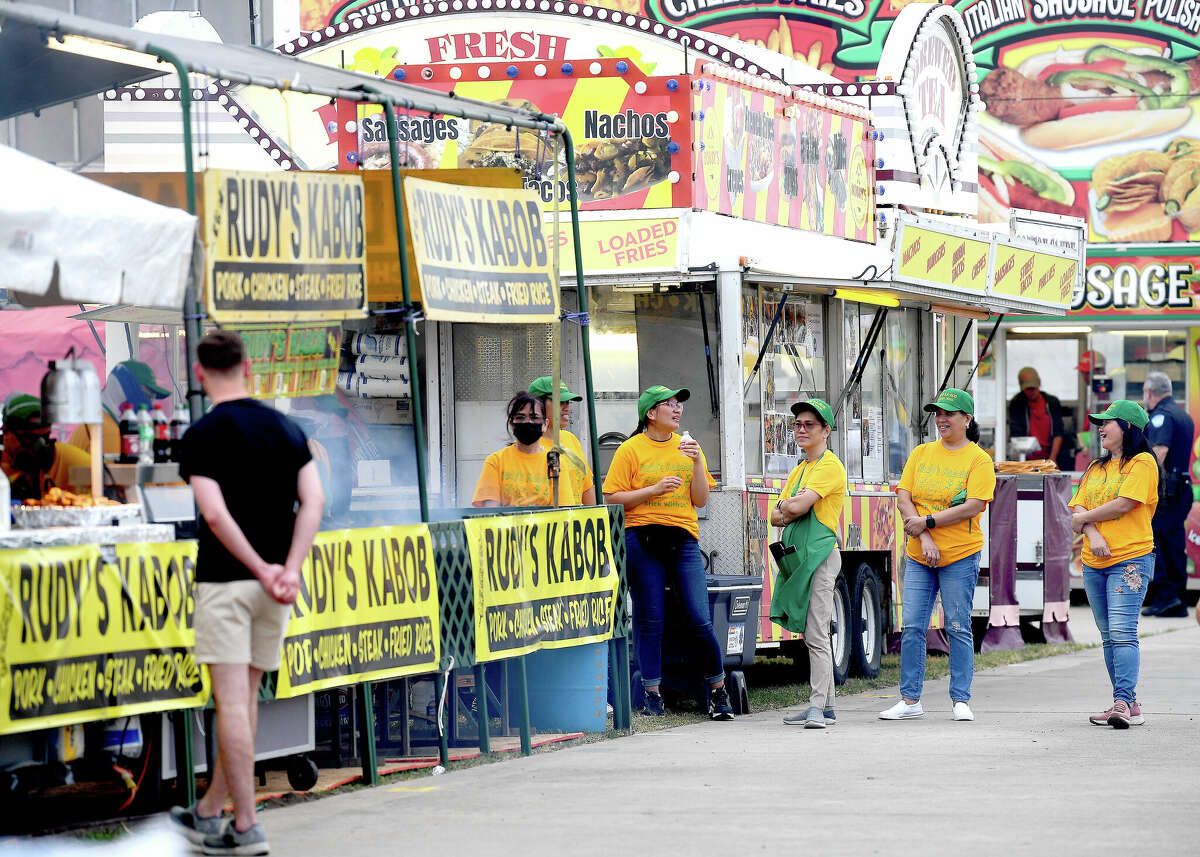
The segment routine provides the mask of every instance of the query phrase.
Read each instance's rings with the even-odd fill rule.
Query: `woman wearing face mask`
[[[923,717],[924,711],[920,702],[926,662],[926,633],[937,596],[940,590],[949,642],[950,693],[955,721],[970,721],[975,718],[969,704],[973,674],[974,645],[971,627],[971,604],[978,575],[983,540],[979,517],[994,496],[996,480],[993,461],[976,443],[980,433],[973,417],[974,401],[965,391],[948,387],[925,410],[933,413],[939,440],[917,446],[908,459],[899,484],[897,500],[908,540],[902,599],[901,700],[879,715],[880,719],[897,720]]]
[[[1112,403],[1103,413],[1088,415],[1098,429],[1104,454],[1089,464],[1071,501],[1073,530],[1085,536],[1082,554],[1086,592],[1103,642],[1103,653],[1113,692],[1112,707],[1089,718],[1091,724],[1122,729],[1145,723],[1135,692],[1140,663],[1138,619],[1148,584],[1154,573],[1152,519],[1158,502],[1161,470],[1144,433],[1149,418],[1145,410],[1133,401],[1121,400]]]
[[[713,631],[703,562],[698,545],[697,507],[706,505],[709,491],[716,483],[708,471],[704,455],[697,441],[676,434],[689,391],[657,385],[646,389],[638,399],[639,423],[633,434],[616,450],[603,486],[606,502],[623,504],[625,513],[627,559],[637,632],[635,642],[645,693],[644,714],[661,717],[665,712],[660,690],[662,671],[662,644],[666,584],[678,593],[702,662],[702,671],[709,685],[709,716],[715,720],[730,720],[734,716],[724,684],[723,651]]]
[[[802,633],[809,652],[811,696],[807,710],[783,717],[784,724],[820,728],[836,723],[833,705],[835,691],[830,636],[834,588],[842,565],[837,534],[847,487],[845,467],[828,448],[829,433],[835,427],[833,411],[822,399],[814,398],[792,404],[793,428],[798,445],[806,456],[790,474],[771,517],[771,525],[785,528],[782,542],[797,549],[798,562],[788,575],[782,567],[773,588],[770,618],[789,630]]]
[[[508,428],[515,442],[488,456],[476,488],[472,503],[476,507],[517,506],[554,506],[552,487],[547,471],[547,454],[541,442],[545,421],[544,412],[541,401],[523,390],[511,399],[507,407]],[[558,483],[558,506],[580,505],[581,479],[574,478],[569,469],[563,468]]]

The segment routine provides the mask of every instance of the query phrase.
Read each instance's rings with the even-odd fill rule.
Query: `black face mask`
[[[513,434],[517,441],[524,445],[530,445],[536,442],[543,434],[543,426],[539,423],[513,423],[512,428]]]

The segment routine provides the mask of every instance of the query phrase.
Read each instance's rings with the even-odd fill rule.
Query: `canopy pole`
[[[421,379],[418,371],[415,323],[412,313],[412,301],[403,209],[402,180],[399,167],[398,132],[393,101],[385,96],[383,103],[389,146],[396,231],[403,299],[406,309],[404,320],[407,349],[412,381],[413,417],[419,501],[422,522],[429,522],[429,515],[424,420],[423,415]]]
[[[202,332],[200,325],[202,310],[197,299],[196,278],[196,248],[201,245],[195,241],[184,294],[183,317],[187,358],[186,377],[190,417],[193,424],[203,416],[203,394],[194,373],[198,340]],[[148,44],[146,50],[172,65],[176,70],[180,83],[180,99],[185,165],[185,180],[187,211],[194,216],[197,212],[191,122],[191,88],[187,69],[178,56],[169,51]],[[173,732],[176,768],[183,804],[190,807],[196,800],[195,770],[193,744],[192,710],[183,710],[174,715],[175,725]]]
[[[197,289],[197,253],[202,253],[202,244],[198,240],[194,245],[192,259],[184,293],[183,315],[186,358],[187,397],[190,419],[193,424],[204,415],[204,393],[195,375],[194,367],[197,360],[197,345],[203,334],[202,322],[204,311]],[[182,112],[182,126],[185,166],[184,175],[187,209],[194,217],[197,213],[197,198],[194,168],[191,115],[192,95],[187,68],[179,57],[170,51],[147,44],[146,52],[155,55],[175,68],[180,81],[180,94],[179,101]]]
[[[596,503],[603,504],[602,484],[600,474],[594,383],[590,351],[589,305],[584,279],[575,166],[575,149],[570,130],[560,123],[559,130],[564,142],[567,173],[567,188],[570,202],[572,234],[580,314],[584,316],[581,331],[587,409]]]

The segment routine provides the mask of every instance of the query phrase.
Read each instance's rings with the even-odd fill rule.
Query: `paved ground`
[[[945,680],[926,684],[924,720],[894,723],[878,721],[877,712],[894,702],[896,688],[838,699],[839,726],[822,731],[784,727],[778,711],[629,737],[334,797],[262,814],[276,855],[329,855],[349,846],[396,854],[413,844],[422,854],[561,855],[809,853],[824,855],[924,853],[947,854],[1116,854],[1195,855],[1200,850],[1200,631],[1191,620],[1146,620],[1142,632],[1179,629],[1144,638],[1140,693],[1149,724],[1122,732],[1088,725],[1086,715],[1107,706],[1109,687],[1098,649],[980,673],[974,684],[975,723],[952,722]],[[1085,616],[1078,616],[1077,638],[1089,640]]]

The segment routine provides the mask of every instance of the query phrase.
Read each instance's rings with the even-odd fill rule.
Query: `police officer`
[[[1155,573],[1142,614],[1148,616],[1181,617],[1188,613],[1184,600],[1187,581],[1187,568],[1185,522],[1193,501],[1191,481],[1189,476],[1190,456],[1194,435],[1193,419],[1172,398],[1172,382],[1164,372],[1149,372],[1144,382],[1143,394],[1150,420],[1147,429],[1147,439],[1163,467],[1164,479],[1162,494],[1152,521],[1156,558]]]

